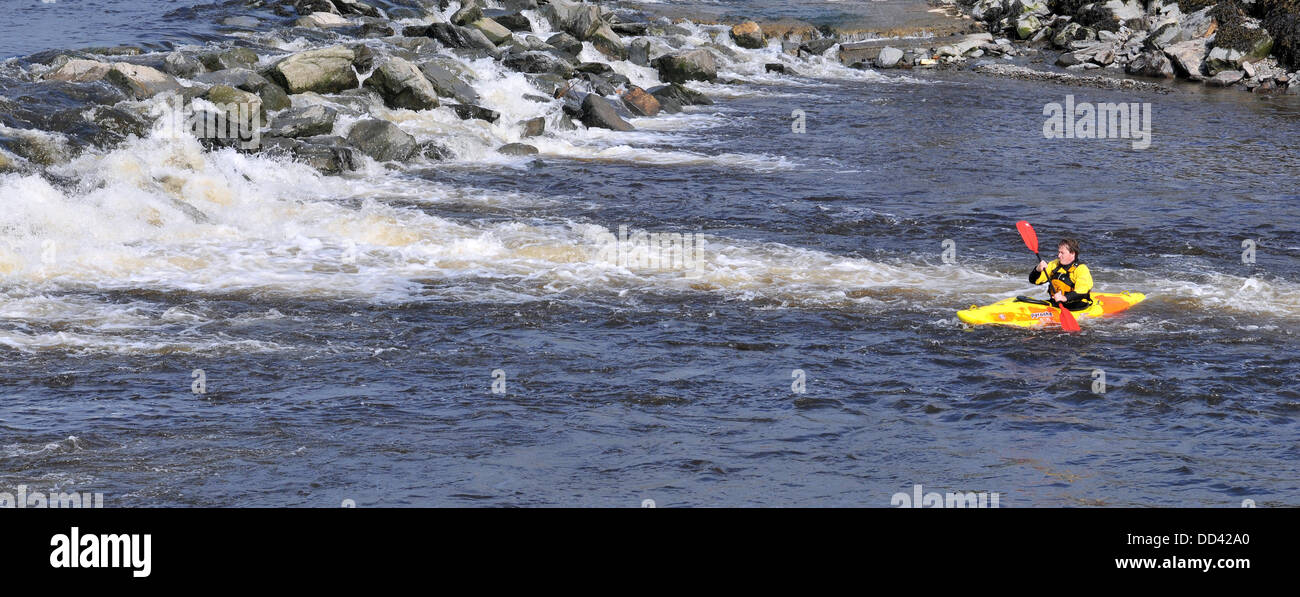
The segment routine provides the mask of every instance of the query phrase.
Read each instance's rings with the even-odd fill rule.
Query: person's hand
[[[1062,303],[1066,302],[1066,298],[1062,292],[1059,291],[1052,296],[1058,303]]]
[[[1044,261],[1040,260],[1039,264],[1038,264],[1037,269],[1038,271],[1042,271],[1049,265]]]

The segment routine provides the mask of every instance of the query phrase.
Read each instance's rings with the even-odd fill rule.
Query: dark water
[[[1300,104],[1294,99],[1180,89],[1168,96],[1051,86],[959,73],[913,73],[886,77],[750,78],[679,128],[632,137],[630,157],[563,156],[557,143],[532,162],[462,162],[371,174],[326,200],[300,203],[282,225],[230,217],[196,231],[171,223],[133,235],[103,231],[92,273],[4,269],[0,378],[0,489],[21,484],[104,492],[111,506],[339,506],[467,505],[590,506],[793,505],[888,506],[894,492],[997,491],[1002,506],[1239,506],[1244,498],[1268,506],[1300,504],[1300,394],[1292,385],[1300,376],[1300,244],[1295,205]],[[1100,291],[1144,291],[1150,298],[1121,318],[1085,324],[1082,334],[964,327],[953,316],[957,309],[1031,291],[1021,278],[1033,262],[1013,229],[1019,218],[1034,223],[1045,245],[1066,234],[1080,237]],[[682,272],[612,272],[584,258],[574,225],[710,234],[707,275],[688,281]],[[1153,146],[1134,151],[1125,140],[1049,140],[1042,137],[1043,106],[1070,93],[1080,101],[1152,103]],[[351,269],[330,252],[355,220],[367,216],[370,251]],[[237,163],[271,202],[285,192],[270,174]],[[234,237],[229,264],[198,247],[224,242]],[[190,393],[194,369],[206,373],[207,395]],[[1242,240],[1257,241],[1256,263],[1242,264]],[[807,133],[791,132],[793,110],[806,112]],[[109,201],[91,191],[77,191],[68,203]],[[795,368],[806,373],[806,394],[790,391]],[[957,246],[957,264],[941,262],[945,239]],[[506,393],[491,392],[496,368],[505,372]],[[1094,370],[1105,371],[1106,393],[1093,392]],[[17,221],[40,230],[43,210]],[[329,219],[328,234],[309,226]]]
[[[137,44],[159,49],[174,44],[193,43],[215,38],[221,28],[213,16],[225,11],[220,2],[197,0],[8,0],[4,5],[5,16],[0,22],[0,59],[56,48],[108,47]],[[230,11],[237,10],[243,2],[229,2]]]

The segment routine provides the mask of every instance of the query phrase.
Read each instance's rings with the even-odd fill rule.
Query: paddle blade
[[[1061,306],[1060,309],[1060,317],[1059,317],[1062,329],[1068,332],[1079,332],[1080,328],[1075,317],[1073,315],[1071,311],[1063,306]]]
[[[1030,224],[1025,220],[1017,222],[1016,226],[1024,242],[1031,252],[1038,253],[1038,241],[1036,233]]]

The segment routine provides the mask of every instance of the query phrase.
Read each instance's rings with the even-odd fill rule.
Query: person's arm
[[[1047,282],[1047,273],[1051,268],[1051,264],[1042,270],[1038,269],[1038,264],[1030,271],[1028,278],[1029,283],[1037,285]]]
[[[1068,302],[1075,301],[1081,299],[1091,291],[1094,285],[1093,280],[1087,265],[1081,264],[1076,268],[1073,276],[1074,282],[1074,291],[1064,293]]]

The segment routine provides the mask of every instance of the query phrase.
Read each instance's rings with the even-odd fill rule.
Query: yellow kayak
[[[1026,327],[1035,327],[1047,325],[1059,325],[1059,309],[1051,306],[1021,301],[1018,297],[1005,299],[990,305],[980,307],[972,305],[970,309],[958,311],[957,315],[963,322],[974,325],[999,324]],[[1108,317],[1124,311],[1147,298],[1143,293],[1091,293],[1094,303],[1089,308],[1072,312],[1077,321],[1086,318]]]

